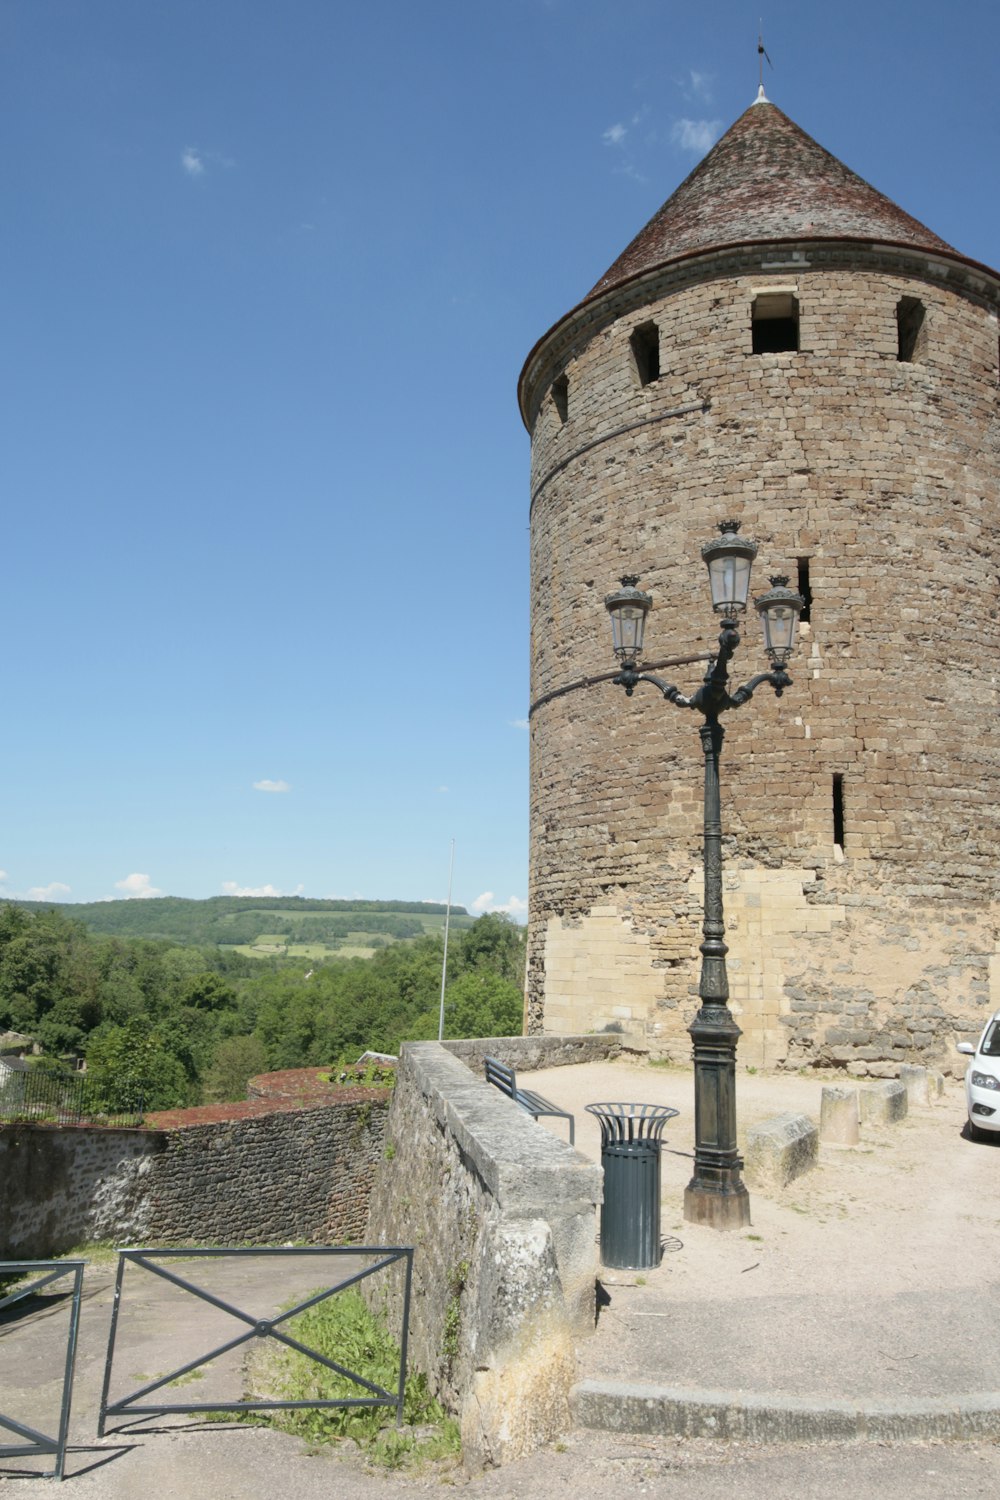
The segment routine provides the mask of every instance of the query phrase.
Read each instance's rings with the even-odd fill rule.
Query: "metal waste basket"
[[[660,1220],[660,1160],[662,1132],[667,1121],[677,1116],[678,1110],[666,1106],[632,1103],[594,1103],[585,1108],[599,1120],[602,1134],[602,1167],[605,1175],[600,1227],[600,1260],[608,1268],[643,1269],[658,1266],[661,1259]]]

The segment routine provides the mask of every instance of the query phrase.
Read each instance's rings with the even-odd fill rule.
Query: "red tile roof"
[[[800,239],[850,239],[908,244],[934,252],[955,253],[949,245],[832,156],[769,101],[760,100],[747,109],[627,247],[584,300],[589,301],[633,277],[695,252],[746,242]]]

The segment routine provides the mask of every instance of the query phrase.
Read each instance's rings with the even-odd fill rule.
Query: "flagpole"
[[[445,997],[450,916],[452,897],[452,885],[454,865],[455,841],[452,837],[450,860],[448,893],[445,924],[444,929],[444,944],[439,1013],[439,1042],[443,1039],[444,1027]]]

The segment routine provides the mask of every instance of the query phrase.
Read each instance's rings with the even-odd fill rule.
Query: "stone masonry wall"
[[[823,1064],[877,1074],[908,1060],[953,1065],[953,1041],[999,1004],[996,846],[1000,829],[1000,753],[996,741],[996,688],[979,674],[1000,648],[996,587],[1000,508],[996,279],[886,248],[806,245],[740,248],[664,270],[578,311],[533,356],[526,389],[532,429],[532,698],[613,666],[604,596],[629,571],[655,596],[646,632],[646,659],[711,650],[718,638],[699,546],[729,516],[760,542],[753,592],[766,590],[768,574],[808,565],[813,608],[789,670],[795,682],[780,701],[764,686],[749,705],[725,716],[722,782],[730,975],[742,1060],[767,1065]],[[697,1005],[703,763],[694,716],[640,685],[632,699],[605,683],[554,699],[532,711],[529,1031],[638,1030],[666,1055],[688,1056],[687,1026]],[[752,355],[751,306],[759,291],[792,292],[800,309],[800,350]],[[661,378],[641,387],[628,341],[635,327],[652,319],[660,329]],[[914,362],[897,360],[896,304],[905,296],[925,304],[925,333]],[[732,672],[737,684],[765,668],[756,618],[747,620]],[[660,673],[690,693],[705,669],[694,664]],[[570,382],[565,422],[550,395],[551,379],[565,371]],[[842,779],[844,839],[834,842],[834,776]]]
[[[414,1364],[425,1371],[444,1401],[461,1415],[465,1455],[473,1462],[498,1463],[531,1450],[569,1427],[568,1393],[575,1376],[574,1339],[594,1330],[596,1273],[596,1206],[601,1196],[601,1171],[481,1079],[445,1047],[430,1042],[406,1044],[402,1050],[384,1154],[372,1196],[368,1235],[370,1243],[415,1245],[410,1351]],[[389,1318],[399,1318],[398,1292],[369,1287],[369,1295],[388,1298]]]
[[[295,1240],[319,1243],[359,1242],[365,1228],[372,1181],[382,1150],[389,1100],[386,1090],[370,1090],[370,1096],[340,1104],[265,1112],[224,1122],[161,1130],[126,1131],[18,1125],[0,1128],[0,1256],[45,1257],[89,1241],[110,1239],[118,1243],[271,1243]]]

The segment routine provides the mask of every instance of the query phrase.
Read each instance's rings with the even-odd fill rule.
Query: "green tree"
[[[523,1027],[523,993],[516,984],[486,969],[470,969],[447,987],[445,994],[445,1036],[453,1038],[521,1035]]]
[[[211,1101],[232,1101],[246,1099],[249,1078],[267,1070],[268,1060],[264,1044],[259,1037],[243,1035],[225,1039],[218,1046],[205,1079],[205,1095]]]
[[[523,985],[525,965],[526,939],[525,929],[521,927],[506,913],[494,912],[482,915],[463,936],[461,944],[461,959],[463,967],[487,969],[516,985]]]
[[[87,1077],[98,1105],[109,1113],[131,1110],[141,1105],[146,1110],[176,1107],[187,1102],[187,1080],[183,1064],[163,1046],[157,1034],[145,1018],[137,1017],[120,1026],[106,1025],[93,1034],[87,1049]]]

